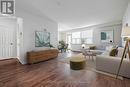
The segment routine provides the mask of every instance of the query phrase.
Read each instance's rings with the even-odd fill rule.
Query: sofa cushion
[[[124,49],[123,47],[119,47],[118,49],[118,53],[117,57],[123,58],[122,57]],[[127,52],[124,57],[125,58],[129,60],[129,56]]]
[[[103,55],[111,56],[110,55],[110,53],[113,48],[113,46],[111,45],[107,46],[106,47],[105,53],[104,51],[102,54]]]
[[[110,52],[113,47],[112,45],[108,45],[110,46],[106,46],[106,51]]]
[[[109,54],[109,56],[116,56],[118,51],[117,48],[112,48]]]
[[[124,49],[123,47],[118,47],[118,52],[117,57],[122,57]]]

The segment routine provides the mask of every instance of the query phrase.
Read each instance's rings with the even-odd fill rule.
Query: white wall
[[[121,22],[123,22],[123,26],[126,26],[127,22],[129,27],[130,25],[130,0],[127,8],[125,12],[123,17],[123,21]],[[125,46],[125,40],[124,42],[122,37],[122,45]]]
[[[98,49],[105,49],[105,46],[108,44],[101,43],[100,36],[100,32],[104,30],[113,30],[114,32],[114,43],[120,46],[121,46],[121,30],[122,26],[121,21],[117,21],[117,22],[108,23],[94,26],[82,28],[72,30],[64,32],[65,33],[69,32],[82,31],[89,29],[93,29],[93,44],[97,46]],[[81,49],[81,44],[77,44],[79,45],[75,44],[77,45],[73,44],[72,45],[72,50],[77,50]],[[64,40],[63,36],[62,39]]]
[[[113,35],[114,33],[113,39],[114,43],[120,46],[121,46],[121,30],[122,26],[120,23],[119,25],[107,26],[99,28],[95,28],[94,31],[93,36],[94,34],[93,41],[95,46],[96,44],[97,48],[102,49],[100,48],[104,49],[105,49],[105,48],[107,44],[101,43],[100,36],[101,38],[100,33],[101,31],[108,30],[113,30]]]
[[[66,42],[66,32],[59,32],[59,41],[63,40],[64,41]]]
[[[127,22],[130,27],[130,1],[128,5],[128,6],[124,15],[123,20],[123,26],[127,25],[126,24]]]
[[[22,64],[26,64],[27,62],[26,57],[26,53],[29,51],[36,50],[49,49],[46,47],[35,47],[35,31],[44,31],[42,30],[47,29],[48,33],[49,31],[51,36],[50,38],[50,42],[53,46],[57,47],[58,37],[58,24],[54,21],[50,19],[43,15],[42,17],[35,15],[23,10],[19,9],[18,10],[16,6],[17,11],[16,9],[16,16],[23,18],[23,44],[22,48],[20,52],[20,61]]]

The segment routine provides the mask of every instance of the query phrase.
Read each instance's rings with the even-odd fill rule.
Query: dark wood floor
[[[35,64],[31,65],[22,65],[16,62],[16,60],[14,59],[4,61],[0,61],[0,87],[130,87],[130,79],[119,80],[111,77],[96,73],[97,72],[89,71],[90,70],[82,71],[76,71],[70,70],[70,69],[69,65],[58,61],[56,61],[60,58],[65,58],[63,57],[72,56],[69,54],[60,54],[59,58],[55,59],[50,60],[48,61]]]

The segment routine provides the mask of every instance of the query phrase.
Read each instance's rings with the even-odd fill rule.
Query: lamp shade
[[[122,28],[122,32],[121,36],[124,37],[130,37],[130,26],[126,27],[124,27]]]
[[[82,44],[82,48],[85,48],[85,44]]]

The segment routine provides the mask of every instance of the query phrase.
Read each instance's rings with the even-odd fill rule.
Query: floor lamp
[[[130,42],[130,27],[127,26],[123,28],[122,31],[122,37],[128,37],[126,40],[125,46],[122,57],[120,63],[117,73],[116,77],[117,79],[120,72],[121,67],[123,62],[123,60],[127,53],[129,56],[129,60],[130,58],[130,48],[129,50]]]

